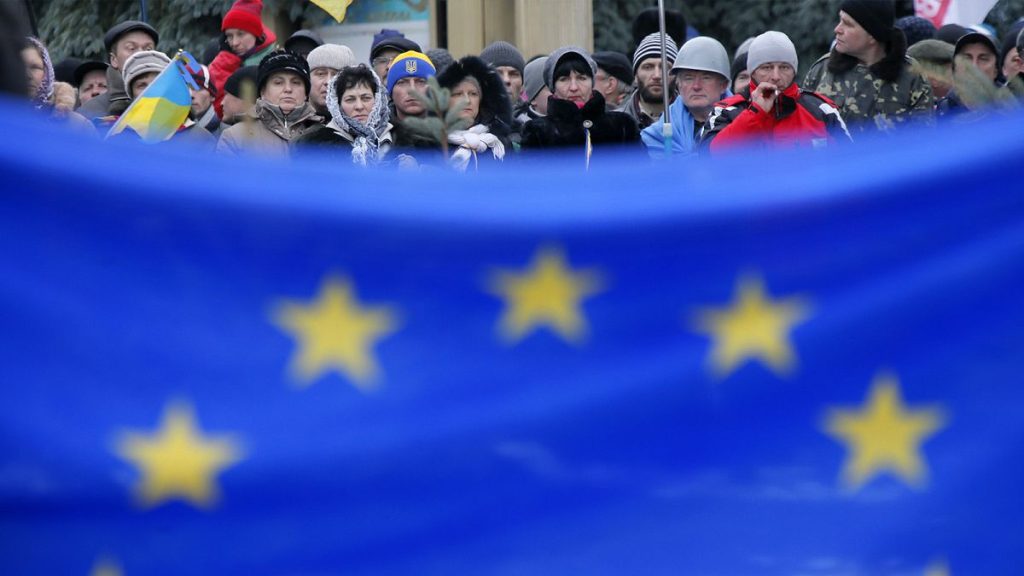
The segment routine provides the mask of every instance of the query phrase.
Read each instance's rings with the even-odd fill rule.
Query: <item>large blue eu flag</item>
[[[1015,170],[1024,154],[1024,118],[945,129],[837,150],[637,165],[596,150],[587,173],[581,150],[550,163],[511,158],[475,173],[358,171],[344,155],[289,161],[202,157],[189,150],[79,141],[4,106],[0,155],[5,190],[0,205],[0,395],[0,573],[15,575],[622,575],[1020,575],[1024,542],[1024,188]]]

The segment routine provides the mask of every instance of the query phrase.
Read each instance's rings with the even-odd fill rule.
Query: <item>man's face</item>
[[[734,83],[732,89],[733,92],[738,94],[743,90],[749,87],[751,76],[748,70],[743,70],[737,75]]]
[[[222,100],[223,118],[226,122],[233,122],[236,116],[245,112],[247,108],[247,106],[244,100],[229,93],[226,92]]]
[[[199,90],[190,89],[191,95],[191,105],[190,114],[193,119],[200,119],[208,110],[212,103],[213,99],[209,91],[204,88]]]
[[[79,87],[79,98],[81,103],[84,104],[95,97],[106,93],[108,89],[105,70],[92,70],[84,75],[81,83]]]
[[[509,66],[499,66],[495,69],[501,77],[504,83],[510,99],[512,102],[513,106],[521,102],[521,96],[523,85],[523,80],[522,73],[516,68]]]
[[[375,72],[382,80],[386,79],[390,65],[394,58],[400,54],[397,50],[388,48],[380,51],[377,56],[373,58],[371,64]]]
[[[997,60],[997,55],[985,44],[980,42],[968,44],[962,48],[956,57],[958,71],[966,65],[974,64],[983,74],[992,80],[996,79],[998,75]]]
[[[793,83],[796,73],[795,69],[789,63],[783,62],[769,62],[761,65],[753,72],[752,77],[755,83],[759,85],[766,82],[774,85],[781,91],[786,89]]]
[[[326,67],[316,67],[311,72],[311,88],[310,101],[318,110],[322,110],[326,108],[326,99],[330,81],[337,75],[339,71],[335,69]]]
[[[836,43],[835,48],[839,53],[857,57],[867,54],[877,42],[860,24],[844,11],[839,12],[840,20],[834,30]]]
[[[601,93],[605,100],[610,103],[614,99],[617,86],[617,78],[608,74],[604,69],[598,68],[594,78],[594,90]]]
[[[692,112],[696,110],[705,112],[709,110],[719,101],[729,82],[727,79],[713,72],[683,69],[676,75],[676,85],[677,89],[684,99],[684,105]]]
[[[155,43],[152,37],[148,34],[144,32],[136,30],[123,35],[115,42],[113,50],[109,55],[111,67],[117,70],[121,70],[124,63],[130,56],[140,51],[148,51],[155,50]]]
[[[662,83],[663,79],[662,65],[660,57],[654,58],[647,58],[640,62],[636,72],[636,80],[640,96],[643,101],[652,104],[662,102],[664,91]]]
[[[142,74],[133,79],[130,85],[133,101],[138,98],[160,73],[155,71],[154,71]]]
[[[1004,60],[1003,67],[1003,75],[1008,79],[1013,78],[1024,71],[1024,59],[1022,59],[1016,47],[1013,47],[1007,54]]]
[[[408,77],[398,80],[395,84],[392,91],[392,97],[396,110],[401,117],[410,116],[418,116],[422,114],[426,111],[423,105],[413,95],[414,92],[421,94],[425,94],[427,87],[427,80],[419,77]]]

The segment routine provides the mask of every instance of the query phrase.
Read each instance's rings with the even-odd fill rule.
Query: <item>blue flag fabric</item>
[[[681,164],[619,165],[607,151],[595,151],[590,175],[582,173],[580,157],[479,174],[361,172],[335,157],[288,163],[205,157],[171,146],[157,156],[131,143],[96,145],[51,132],[4,108],[5,133],[23,135],[0,143],[6,186],[0,218],[0,310],[5,338],[0,351],[0,572],[7,574],[265,574],[269,575],[530,574],[857,575],[1021,574],[1024,320],[1024,193],[1012,170],[1023,153],[1024,119],[942,131],[943,150],[934,132],[832,152],[738,157]]]

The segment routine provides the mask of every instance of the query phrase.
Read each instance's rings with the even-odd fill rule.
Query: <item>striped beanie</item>
[[[407,51],[395,57],[391,63],[387,76],[387,92],[390,94],[398,81],[404,78],[415,77],[427,79],[436,75],[436,70],[430,59],[423,53],[416,51]]]
[[[640,43],[634,53],[633,62],[633,72],[635,74],[642,61],[649,58],[655,57],[660,59],[662,46],[662,35],[659,31],[646,36]],[[675,61],[678,51],[678,47],[672,38],[666,36],[666,60],[670,65]]]

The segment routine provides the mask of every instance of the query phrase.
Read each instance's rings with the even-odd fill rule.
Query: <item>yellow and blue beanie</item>
[[[411,77],[417,77],[426,79],[436,75],[436,71],[434,66],[430,59],[423,53],[416,51],[407,51],[395,57],[391,63],[387,76],[387,90],[390,95],[394,86],[400,79]]]

